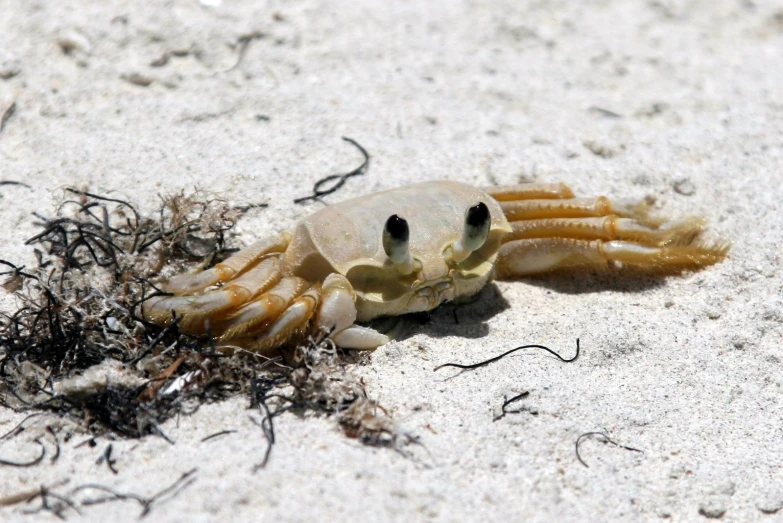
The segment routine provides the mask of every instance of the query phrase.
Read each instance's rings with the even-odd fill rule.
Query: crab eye
[[[483,202],[479,203],[469,208],[466,213],[465,220],[465,227],[462,240],[463,247],[471,251],[474,251],[482,247],[488,236],[491,224],[489,209]]]
[[[408,262],[410,257],[408,242],[409,242],[409,227],[406,220],[396,215],[393,215],[388,218],[384,227],[383,238],[383,244],[384,250],[389,259],[396,265]]]
[[[491,223],[491,219],[489,209],[482,201],[467,210],[465,216],[464,227],[461,239],[452,245],[450,255],[452,260],[459,263],[468,258],[472,252],[481,248],[487,240],[489,234]]]

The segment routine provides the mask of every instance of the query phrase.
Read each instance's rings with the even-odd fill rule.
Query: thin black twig
[[[235,430],[232,429],[228,430],[224,430],[207,436],[202,439],[201,438],[201,442],[205,442],[219,437],[238,432]]]
[[[260,422],[251,416],[250,418],[253,423],[260,427],[267,442],[267,446],[262,461],[258,465],[254,466],[253,471],[266,467],[270,457],[272,448],[275,443],[275,436],[273,420],[273,416],[266,402],[271,385],[265,380],[264,384],[260,385],[258,380],[254,380],[252,387],[253,400],[258,408],[263,410],[264,416]]]
[[[244,58],[250,43],[255,40],[259,40],[265,38],[266,34],[256,31],[239,37],[237,43],[238,50],[237,59],[234,65],[227,70],[226,72],[236,69],[240,65]]]
[[[588,432],[580,435],[576,441],[575,446],[575,450],[576,456],[580,463],[582,463],[585,467],[590,468],[580,455],[580,446],[583,440],[588,437],[598,435],[596,436],[600,436],[606,440],[606,442],[623,449],[636,452],[642,453],[645,451],[638,449],[622,445],[617,443],[611,439],[609,437],[605,432]]]
[[[0,459],[0,465],[21,468],[30,467],[34,466],[38,464],[42,461],[46,454],[46,450],[44,445],[38,438],[34,440],[41,448],[41,452],[39,456],[32,460],[27,462],[19,462]]]
[[[5,507],[15,505],[23,502],[28,503],[40,496],[43,489],[51,490],[51,489],[67,483],[67,480],[56,483],[49,487],[41,486],[37,488],[24,491],[1,498],[0,499],[0,507]]]
[[[14,101],[7,107],[0,117],[0,134],[4,131],[7,121],[13,116],[16,110],[16,102]]]
[[[133,228],[138,227],[141,220],[139,215],[134,206],[128,202],[123,200],[106,197],[92,193],[83,191],[73,188],[66,188],[66,191],[79,195],[89,197],[101,201],[116,203],[129,209],[135,217],[136,222]]]
[[[74,448],[79,448],[85,445],[87,445],[92,448],[93,448],[98,445],[97,444],[95,437],[91,437],[91,438],[85,440],[75,445]]]
[[[194,468],[184,473],[171,485],[149,498],[140,516],[140,519],[148,515],[152,508],[153,504],[168,495],[175,495],[183,490],[193,483],[196,479],[192,477],[198,469]]]
[[[0,440],[10,439],[14,437],[25,430],[23,424],[30,419],[39,416],[43,413],[37,412],[39,413],[34,413],[27,416],[22,420],[15,426],[10,430],[1,436],[0,435]]]
[[[151,433],[159,435],[159,436],[172,446],[175,442],[168,436],[156,422],[151,422]]]
[[[12,185],[15,186],[22,186],[32,190],[31,186],[25,183],[16,181],[6,180],[0,180],[0,186]]]
[[[112,458],[113,444],[109,444],[106,448],[103,454],[98,459],[96,462],[96,465],[100,465],[105,461],[108,467],[114,475],[118,474],[118,471],[115,467],[116,460]]]
[[[521,410],[513,411],[507,411],[506,408],[508,405],[519,400],[527,397],[530,393],[529,391],[525,391],[509,399],[505,400],[501,407],[501,413],[493,419],[493,422],[502,419],[506,414],[511,413],[516,413],[521,412]]]
[[[49,511],[62,521],[66,519],[63,513],[68,506],[70,508],[80,515],[82,515],[75,503],[67,497],[52,492],[51,489],[41,485],[39,490],[26,501],[29,503],[38,498],[41,498],[41,505],[37,509],[24,511],[25,513],[34,514],[45,510]],[[60,504],[50,504],[49,499],[50,497],[60,502]]]
[[[53,437],[55,442],[55,451],[54,455],[50,459],[50,463],[55,463],[59,458],[61,452],[59,439],[56,432],[52,426],[47,426],[46,429]]]
[[[270,205],[266,203],[260,203],[256,204],[250,204],[238,206],[234,206],[233,208],[240,211],[241,212],[247,212],[252,209],[266,208]]]
[[[139,495],[132,493],[121,493],[103,485],[95,484],[84,484],[73,489],[70,493],[72,495],[80,491],[92,489],[97,490],[111,494],[112,497],[107,497],[91,499],[86,499],[81,502],[82,506],[87,506],[114,501],[125,500],[132,500],[138,502],[141,506],[145,506],[147,499]]]
[[[143,509],[139,517],[141,519],[148,515],[152,509],[154,504],[169,494],[173,496],[185,489],[196,480],[192,477],[198,469],[194,468],[189,471],[181,475],[174,483],[148,498],[134,493],[122,493],[105,486],[98,484],[87,484],[81,485],[71,490],[70,495],[74,495],[78,492],[85,490],[97,490],[110,494],[110,497],[104,497],[92,499],[85,499],[80,503],[84,506],[99,504],[116,501],[124,501],[129,500],[136,501]]]
[[[253,472],[266,467],[268,463],[275,440],[272,414],[266,405],[262,404],[265,411],[265,415],[260,422],[251,416],[249,417],[252,423],[261,428],[267,443],[263,458],[261,462],[253,467]]]
[[[563,362],[568,363],[575,361],[579,357],[580,349],[579,339],[576,340],[576,354],[568,360],[549,348],[542,345],[533,344],[517,347],[492,358],[481,362],[470,364],[447,363],[437,366],[432,370],[436,371],[445,367],[453,367],[465,370],[473,369],[488,365],[505,357],[517,351],[531,348],[535,348],[544,350],[555,356]]]
[[[347,137],[342,137],[343,140],[355,146],[362,154],[364,159],[361,165],[355,169],[345,174],[334,174],[326,176],[315,183],[312,195],[295,199],[293,203],[302,203],[311,200],[318,200],[322,197],[333,193],[342,187],[348,178],[364,174],[368,168],[370,156],[367,152],[359,143],[352,139]],[[332,182],[336,182],[331,187],[325,188],[323,187]]]
[[[587,109],[593,113],[604,117],[609,118],[617,119],[622,117],[622,115],[610,110],[596,106],[592,106]]]

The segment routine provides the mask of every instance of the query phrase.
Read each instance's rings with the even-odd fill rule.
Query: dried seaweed
[[[38,439],[33,441],[38,444],[40,448],[40,454],[35,458],[31,460],[23,462],[13,461],[4,459],[0,459],[0,466],[6,466],[22,468],[30,467],[34,466],[38,464],[42,461],[46,454],[46,449],[42,442]]]
[[[10,439],[16,436],[25,430],[24,424],[30,419],[41,415],[41,413],[34,413],[27,416],[15,426],[0,437],[0,440]]]
[[[238,431],[231,429],[227,429],[229,430],[223,430],[209,435],[201,439],[201,442],[204,442],[237,432]]]
[[[528,391],[526,391],[516,395],[509,399],[504,398],[504,402],[501,406],[501,413],[494,418],[493,417],[493,422],[499,420],[503,418],[508,414],[519,413],[523,411],[523,409],[515,410],[507,410],[508,405],[519,400],[526,398],[531,393]]]
[[[294,364],[298,366],[288,377],[289,381],[296,393],[293,404],[300,408],[306,408],[331,414],[337,414],[337,419],[346,434],[370,445],[396,448],[401,441],[415,442],[416,438],[404,433],[397,432],[394,422],[387,411],[374,400],[368,397],[362,381],[353,375],[340,351],[335,346],[331,339],[323,337],[297,347],[294,356]]]
[[[59,438],[55,429],[51,426],[46,426],[47,432],[53,437],[55,444],[55,451],[54,455],[50,459],[50,463],[55,463],[59,459],[61,451]]]
[[[258,31],[253,31],[253,32],[246,34],[240,36],[237,41],[237,60],[226,72],[234,70],[242,63],[250,43],[256,40],[260,40],[266,37],[266,34]]]
[[[568,363],[576,361],[580,354],[579,338],[576,341],[576,353],[572,358],[567,359],[546,346],[535,344],[531,344],[517,347],[492,358],[476,363],[470,364],[446,363],[438,366],[433,369],[435,371],[447,367],[452,367],[464,370],[470,370],[485,366],[497,361],[515,352],[531,348],[541,349],[553,355],[563,362]]]
[[[100,456],[96,462],[96,465],[100,465],[106,461],[107,466],[114,475],[118,474],[118,471],[115,467],[116,460],[112,458],[113,446],[111,443],[106,448],[103,454]]]
[[[308,412],[327,415],[334,415],[346,435],[368,445],[392,448],[399,451],[403,443],[418,443],[417,439],[409,434],[397,431],[396,426],[389,413],[374,400],[369,398],[360,379],[354,376],[349,367],[346,355],[334,345],[331,339],[322,336],[297,347],[293,354],[293,368],[289,368],[277,377],[265,377],[252,380],[251,407],[261,411],[263,418],[259,421],[251,416],[251,421],[260,427],[268,444],[262,461],[253,468],[257,470],[266,467],[275,439],[274,418],[285,412],[292,411],[303,413]],[[283,394],[290,390],[291,394]]]
[[[16,181],[8,180],[0,180],[0,186],[21,186],[26,188],[32,190],[31,186],[25,183]]]
[[[23,268],[3,259],[0,264],[11,269],[0,274],[8,277],[5,287],[14,289],[21,307],[0,319],[0,404],[19,410],[46,409],[87,420],[87,426],[95,431],[110,430],[128,437],[159,433],[159,423],[180,410],[190,394],[173,397],[151,398],[142,396],[140,390],[120,384],[94,388],[77,394],[58,392],[55,386],[107,360],[124,364],[125,373],[142,378],[152,376],[176,358],[184,357],[183,372],[210,365],[215,359],[201,356],[204,347],[198,340],[178,333],[175,322],[163,329],[139,318],[138,305],[158,292],[149,280],[168,267],[180,268],[188,262],[208,263],[216,261],[226,252],[225,234],[243,213],[221,200],[208,198],[201,192],[164,197],[155,217],[142,216],[130,202],[71,188],[58,209],[57,217],[48,218],[38,215],[41,231],[26,242],[37,247],[39,267]],[[222,380],[233,379],[231,369],[222,370],[205,379],[198,394],[205,400],[223,398],[233,387],[222,387]]]
[[[580,445],[582,444],[583,440],[591,436],[600,436],[608,443],[616,447],[635,452],[643,453],[644,451],[634,448],[622,445],[614,441],[604,432],[598,432],[594,431],[581,434],[577,439],[575,443],[575,453],[579,462],[586,467],[589,468],[587,464],[582,458],[580,454]]]
[[[40,496],[44,489],[48,490],[60,486],[66,482],[64,481],[47,488],[43,486],[35,489],[31,489],[4,497],[0,499],[0,507],[5,507],[24,502],[29,502]]]
[[[81,514],[75,502],[67,497],[54,492],[49,488],[43,486],[25,501],[28,503],[40,498],[42,504],[36,509],[24,511],[28,514],[36,514],[43,511],[51,512],[53,515],[62,520],[66,519],[65,515],[66,509],[70,508],[80,515]],[[54,504],[50,500],[50,498],[54,500]]]
[[[8,121],[14,114],[16,110],[17,106],[14,100],[0,115],[0,134],[3,132]]]
[[[173,497],[195,482],[195,474],[198,469],[194,468],[182,474],[176,481],[149,497],[133,493],[123,493],[103,485],[92,483],[80,485],[72,489],[66,494],[60,494],[53,492],[53,488],[62,484],[49,487],[42,486],[38,489],[24,492],[0,499],[0,506],[8,506],[24,502],[30,503],[40,498],[41,504],[38,508],[25,511],[29,514],[34,514],[44,511],[50,512],[60,519],[66,519],[65,514],[68,507],[80,515],[79,507],[84,507],[117,501],[135,501],[141,506],[142,511],[139,515],[140,520],[149,515],[156,504],[164,499]],[[75,498],[76,494],[93,490],[107,495],[96,498],[85,498],[80,501]]]
[[[369,154],[359,143],[352,139],[347,137],[342,137],[343,140],[353,145],[360,151],[364,158],[362,164],[358,167],[347,173],[341,174],[332,174],[320,179],[314,186],[312,195],[298,198],[294,200],[294,203],[303,203],[310,200],[320,200],[322,197],[333,193],[343,186],[348,178],[364,174],[369,166]]]

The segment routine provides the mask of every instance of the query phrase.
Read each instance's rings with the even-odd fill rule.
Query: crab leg
[[[573,218],[606,216],[615,212],[607,198],[603,197],[595,198],[574,198],[558,200],[538,199],[507,202],[500,202],[501,207],[509,221],[550,218]]]
[[[283,313],[310,285],[304,280],[297,277],[288,277],[283,279],[273,288],[228,315],[224,319],[214,322],[214,332],[220,333],[217,340],[224,342],[243,337],[258,334]]]
[[[571,190],[563,184],[527,184],[509,187],[494,188],[488,191],[499,202],[512,226],[512,232],[505,237],[499,253],[496,276],[500,278],[510,278],[535,274],[571,267],[605,267],[611,262],[627,264],[649,271],[675,272],[688,268],[698,268],[718,262],[724,258],[728,249],[728,244],[708,244],[698,239],[705,222],[699,218],[688,218],[673,222],[656,221],[648,217],[643,206],[636,208],[615,204],[605,197],[589,198],[574,198]]]
[[[215,318],[242,305],[273,286],[281,279],[280,262],[279,257],[268,257],[234,280],[217,290],[193,296],[156,297],[146,301],[143,305],[143,314],[151,321],[164,325],[171,321],[174,313],[182,318],[179,327],[182,331],[192,333],[205,333],[205,319]]]
[[[575,193],[566,185],[562,183],[528,183],[516,185],[487,187],[483,189],[493,198],[499,202],[538,199],[556,199],[573,198]]]
[[[214,324],[214,332],[219,332],[218,340],[222,343],[240,345],[259,352],[281,345],[290,339],[302,335],[314,319],[314,329],[328,334],[337,345],[344,348],[373,349],[389,341],[388,337],[369,328],[354,325],[357,315],[355,304],[356,297],[348,280],[340,274],[330,274],[321,286],[315,285],[308,288],[308,282],[296,277],[284,278],[273,288]]]
[[[575,198],[572,190],[566,185],[562,183],[530,183],[516,185],[491,187],[483,189],[500,204],[509,221],[528,219],[553,218],[595,217],[613,214],[625,217],[630,217],[650,225],[660,225],[662,221],[650,219],[643,204],[630,206],[611,201],[605,197],[587,198]]]
[[[304,280],[294,277],[284,278],[272,289],[215,324],[215,331],[223,333],[217,338],[220,342],[249,348],[254,351],[261,352],[281,345],[293,338],[300,337],[306,332],[312,320],[316,330],[327,333],[336,345],[344,348],[373,349],[389,341],[388,337],[369,328],[354,325],[357,314],[355,303],[356,297],[348,280],[340,274],[330,274],[321,285],[313,285],[304,292],[308,285]]]
[[[388,337],[369,328],[354,325],[357,315],[355,303],[356,296],[348,280],[342,275],[332,274],[326,278],[323,285],[312,285],[299,277],[282,277],[281,264],[279,256],[270,256],[218,289],[190,296],[157,297],[145,302],[143,312],[147,318],[162,325],[171,322],[175,315],[180,317],[179,329],[184,332],[201,335],[210,332],[220,344],[226,347],[240,346],[259,352],[279,346],[308,332],[313,318],[315,328],[330,335],[336,345],[344,348],[373,349],[389,341]]]
[[[542,238],[511,241],[501,246],[497,267],[497,278],[502,279],[538,274],[566,268],[581,267],[606,267],[609,262],[621,262],[652,272],[675,272],[690,268],[694,269],[719,262],[724,258],[728,250],[728,246],[724,244],[691,243],[686,245],[676,245],[661,247],[653,247],[625,241],[580,240],[568,238]]]
[[[291,240],[291,233],[283,232],[279,236],[265,238],[237,252],[224,261],[205,271],[195,274],[183,274],[172,277],[163,287],[166,291],[175,294],[188,294],[197,292],[216,284],[225,282],[239,275],[253,267],[260,260],[269,254],[284,252]]]
[[[281,345],[293,338],[301,336],[305,333],[309,323],[316,311],[320,298],[320,285],[315,284],[300,296],[275,319],[268,324],[264,330],[259,333],[236,339],[233,343],[257,352],[262,352]]]
[[[555,238],[559,237],[581,239],[624,240],[660,246],[678,239],[695,238],[703,229],[705,220],[695,217],[664,224],[656,228],[631,218],[610,215],[601,217],[575,218],[556,218],[513,221],[511,225],[513,230],[504,238],[505,242],[521,239],[546,238]]]

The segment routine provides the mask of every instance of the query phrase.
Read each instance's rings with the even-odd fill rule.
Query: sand
[[[332,419],[283,415],[276,422],[277,441],[267,468],[253,473],[267,445],[243,398],[209,406],[163,425],[173,445],[156,436],[80,446],[84,433],[63,444],[58,462],[0,470],[0,498],[68,480],[70,486],[94,481],[124,492],[151,495],[196,466],[193,484],[152,508],[150,521],[475,520],[588,521],[722,518],[726,521],[776,521],[783,513],[781,244],[783,160],[783,6],[773,1],[653,2],[329,2],[173,1],[169,2],[0,0],[0,115],[16,103],[0,134],[0,180],[22,181],[33,187],[0,186],[0,257],[22,264],[35,262],[25,240],[35,232],[33,212],[51,214],[59,187],[76,186],[129,198],[152,210],[162,194],[202,186],[232,201],[270,205],[245,217],[237,227],[241,243],[287,228],[320,205],[292,204],[325,174],[353,169],[361,158],[340,136],[358,140],[372,155],[370,170],[325,200],[331,202],[419,180],[448,179],[483,185],[535,180],[566,182],[581,194],[654,201],[660,211],[673,215],[703,214],[715,235],[734,242],[728,260],[703,272],[658,280],[562,276],[490,285],[472,305],[439,308],[425,325],[407,322],[399,339],[380,348],[354,370],[405,431],[421,439],[402,454],[346,439]],[[570,357],[578,337],[583,353],[570,365],[531,349],[474,372],[432,371],[441,362],[481,360],[523,343],[541,343]],[[23,460],[38,451],[33,440],[46,424],[66,423],[47,416],[14,440],[0,442],[0,458]],[[83,520],[135,520],[142,509],[134,501],[81,507]],[[54,520],[54,515],[24,515],[38,503],[0,508],[3,521]],[[589,437],[581,446],[582,465],[573,451],[579,434],[604,430],[616,443],[644,451],[632,452]],[[493,422],[504,399],[526,391],[529,396],[509,406],[522,409]],[[111,442],[117,475],[96,462]],[[5,432],[25,416],[1,410],[0,431]],[[237,432],[205,442],[201,438],[228,428]],[[13,307],[10,296],[0,293],[0,307]]]

